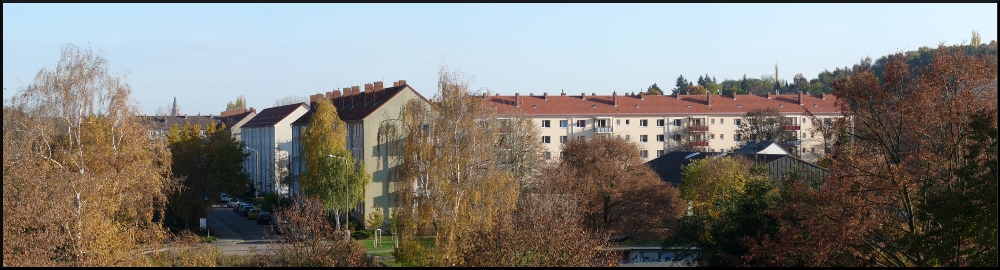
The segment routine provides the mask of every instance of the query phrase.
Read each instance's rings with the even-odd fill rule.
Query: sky
[[[642,91],[655,82],[665,90],[671,88],[680,74],[692,82],[705,73],[719,80],[772,75],[777,64],[780,79],[789,79],[799,72],[811,80],[821,71],[850,66],[867,56],[874,58],[896,52],[968,42],[974,29],[985,43],[997,39],[997,4],[472,4],[3,4],[3,97],[5,101],[30,84],[41,69],[53,69],[59,60],[61,47],[67,43],[99,52],[109,63],[109,70],[125,76],[142,110],[148,114],[169,106],[176,95],[182,114],[219,114],[229,102],[244,94],[249,106],[259,111],[290,95],[304,96],[382,80],[387,85],[402,79],[428,99],[435,95],[440,67],[466,74],[472,90],[508,95],[521,94],[596,93],[600,95]]]

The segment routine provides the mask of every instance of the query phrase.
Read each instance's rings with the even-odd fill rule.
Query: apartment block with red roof
[[[730,152],[745,144],[744,138],[736,134],[744,114],[753,109],[776,108],[782,116],[786,136],[793,139],[785,147],[787,151],[805,160],[813,161],[823,154],[822,135],[809,132],[813,125],[806,115],[806,109],[821,119],[842,117],[832,95],[797,94],[775,95],[639,95],[600,95],[592,94],[568,95],[564,92],[558,95],[536,94],[504,96],[498,95],[480,97],[503,114],[522,112],[532,117],[539,128],[543,143],[547,148],[545,155],[552,159],[558,159],[561,145],[569,140],[613,136],[622,137],[639,144],[642,148],[641,156],[645,162],[675,150]]]

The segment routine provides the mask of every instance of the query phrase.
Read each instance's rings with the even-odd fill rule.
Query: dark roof
[[[690,164],[692,160],[702,159],[711,156],[719,155],[722,153],[710,152],[697,152],[675,151],[656,158],[645,163],[658,174],[663,181],[673,184],[675,187],[679,187],[681,183],[681,168]]]
[[[175,124],[182,128],[186,123],[190,123],[192,125],[201,125],[201,129],[207,129],[208,124],[217,124],[221,122],[218,116],[204,116],[200,115],[192,116],[184,115],[186,116],[142,116],[145,120],[152,124],[154,129],[168,129]]]
[[[747,94],[749,95],[736,95],[735,101],[732,95],[711,95],[711,107],[707,103],[708,95],[645,95],[641,97],[637,95],[586,95],[584,100],[580,95],[547,95],[547,101],[545,95],[519,96],[521,107],[515,107],[515,96],[487,96],[483,98],[497,108],[499,113],[504,114],[520,111],[526,114],[536,116],[612,115],[624,116],[631,115],[741,115],[753,109],[774,108],[781,114],[802,114],[806,109],[816,114],[828,114],[839,113],[840,109],[835,103],[837,97],[830,95],[802,95],[802,105],[799,105],[799,94],[789,94],[765,96]],[[617,99],[617,106],[612,102]]]
[[[316,110],[313,108],[303,115],[296,120],[291,123],[291,125],[305,125],[309,123],[313,113]]]
[[[740,154],[755,154],[773,145],[778,147],[787,153],[788,151],[779,145],[777,145],[772,141],[762,141],[758,143],[754,141],[750,141],[742,147],[734,152]]]
[[[392,99],[395,95],[399,93],[409,85],[405,85],[385,88],[380,91],[364,92],[360,92],[356,95],[343,96],[332,99],[333,105],[337,108],[339,117],[344,121],[357,121],[362,120],[377,109],[388,100]]]
[[[296,103],[287,105],[269,108],[265,109],[260,112],[249,121],[243,125],[243,127],[262,126],[270,126],[282,120],[305,103]]]
[[[227,127],[231,127],[243,119],[251,113],[255,112],[253,111],[246,111],[246,112],[238,114],[221,117],[220,116],[220,121],[226,125]]]

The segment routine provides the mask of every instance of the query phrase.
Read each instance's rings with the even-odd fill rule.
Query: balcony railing
[[[785,131],[795,131],[800,130],[800,126],[798,125],[786,125],[784,128]]]
[[[708,126],[690,126],[690,131],[703,132],[709,131],[708,130]]]
[[[598,133],[613,133],[613,127],[595,127],[595,132]]]
[[[706,147],[710,144],[709,143],[708,141],[694,141],[690,142],[692,146],[701,147]]]

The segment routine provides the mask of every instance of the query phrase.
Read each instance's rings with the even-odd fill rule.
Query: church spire
[[[171,112],[171,116],[179,116],[179,111],[177,103],[176,95],[175,95]]]

